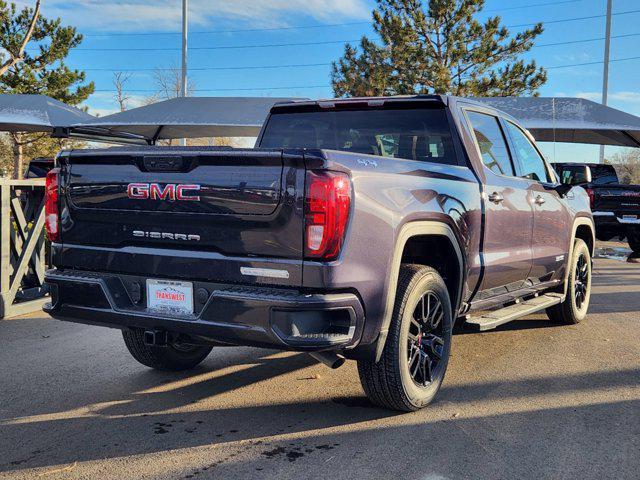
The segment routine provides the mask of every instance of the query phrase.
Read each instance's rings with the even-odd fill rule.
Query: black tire
[[[549,319],[555,323],[569,325],[578,323],[585,318],[589,305],[592,279],[591,278],[592,269],[591,260],[591,255],[588,247],[584,241],[580,239],[576,239],[574,245],[572,257],[568,267],[571,269],[569,273],[568,280],[567,295],[564,302],[549,308],[546,311]]]
[[[629,229],[627,235],[627,239],[629,246],[634,253],[640,254],[640,229],[636,228],[632,229]]]
[[[134,358],[140,363],[144,365],[155,369],[167,371],[178,371],[187,370],[193,368],[202,362],[212,350],[213,346],[203,346],[187,344],[172,344],[163,347],[146,345],[144,341],[144,330],[137,328],[132,329],[124,329],[122,333],[126,347]]]
[[[374,404],[390,409],[402,411],[415,411],[429,405],[439,390],[447,368],[451,345],[453,316],[450,299],[445,283],[435,269],[421,265],[408,264],[401,267],[393,314],[386,342],[379,362],[364,360],[358,361],[358,372],[365,393]],[[433,309],[429,308],[426,321],[423,312],[427,301]],[[416,313],[423,318],[419,319],[413,318]],[[423,354],[429,357],[428,361],[423,360]],[[435,298],[440,304],[440,313]]]

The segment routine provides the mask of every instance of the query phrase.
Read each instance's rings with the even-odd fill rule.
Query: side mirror
[[[554,188],[557,193],[558,193],[560,197],[565,197],[569,191],[574,187],[572,186],[574,185],[561,183]]]

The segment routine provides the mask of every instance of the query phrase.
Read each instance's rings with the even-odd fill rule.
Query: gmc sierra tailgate
[[[593,192],[593,199],[592,210],[595,212],[613,212],[615,216],[621,219],[629,218],[632,219],[640,218],[640,186],[636,185],[611,184],[601,186],[595,185],[591,187]]]
[[[304,193],[304,170],[302,157],[284,154],[282,150],[242,150],[199,147],[145,147],[74,151],[60,157],[62,194],[61,215],[61,244],[57,250],[57,265],[74,269],[239,283],[267,283],[296,286],[301,284],[303,223],[301,197]]]

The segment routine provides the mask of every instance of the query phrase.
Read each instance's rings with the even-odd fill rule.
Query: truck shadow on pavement
[[[533,442],[535,438],[545,438],[544,450],[552,451],[554,457],[567,448],[562,439],[569,433],[555,430],[553,422],[541,421],[541,416],[569,418],[577,428],[590,430],[579,441],[581,448],[595,448],[603,434],[591,435],[593,427],[605,427],[606,434],[613,434],[612,426],[629,436],[639,426],[623,419],[631,419],[640,406],[638,401],[622,401],[592,406],[486,416],[481,413],[473,414],[471,419],[443,419],[443,407],[461,409],[472,402],[510,401],[538,395],[554,395],[611,389],[639,384],[640,370],[634,369],[512,381],[444,386],[436,403],[424,411],[401,416],[400,421],[414,424],[407,426],[384,427],[384,419],[398,414],[374,407],[363,397],[338,396],[320,401],[292,401],[285,403],[270,403],[270,389],[266,384],[244,397],[247,405],[219,406],[211,399],[198,409],[198,401],[308,365],[307,356],[295,355],[282,358],[286,368],[275,359],[248,369],[238,378],[226,375],[161,392],[133,392],[120,403],[107,406],[94,405],[88,413],[71,414],[67,412],[33,418],[7,419],[0,422],[0,450],[6,453],[0,461],[0,471],[17,470],[206,446],[237,444],[237,449],[258,449],[259,457],[266,461],[272,456],[289,461],[293,458],[353,444],[357,450],[351,451],[345,465],[353,467],[356,456],[390,443],[416,433],[427,445],[435,442],[427,437],[447,435],[447,441],[471,451],[470,455],[480,455],[476,442],[482,442],[489,451],[514,436],[520,442]],[[345,426],[349,433],[319,434],[314,432]],[[614,457],[622,453],[608,447],[602,455]],[[169,412],[189,404],[195,404],[195,410]],[[290,445],[279,436],[292,436],[298,439]],[[214,466],[233,460],[215,457]],[[602,411],[599,418],[590,416],[592,410]],[[514,426],[515,430],[503,430],[502,423]],[[486,430],[487,422],[493,422],[492,430]],[[385,430],[375,434],[372,428]],[[474,429],[470,439],[468,428]]]
[[[201,400],[213,397],[297,371],[316,364],[316,360],[305,354],[299,354],[274,358],[269,358],[271,351],[267,355],[260,355],[253,363],[248,365],[229,363],[230,368],[228,372],[220,365],[212,370],[206,364],[186,374],[182,374],[177,377],[171,373],[146,370],[135,376],[140,379],[141,384],[151,385],[155,382],[156,386],[132,395],[132,401],[100,408],[100,415],[128,415],[145,414],[177,408],[190,404],[196,404]],[[166,384],[171,384],[168,389],[163,389],[162,384],[157,385],[159,376]]]
[[[260,447],[259,454],[243,455],[247,451],[256,452],[256,446],[238,445],[237,450],[196,467],[180,478],[185,478],[214,469],[216,475],[232,474],[240,478],[250,478],[258,474],[261,479],[301,478],[310,479],[339,478],[440,480],[461,478],[522,479],[560,478],[573,479],[632,478],[637,474],[640,461],[634,446],[615,439],[633,438],[634,427],[624,420],[640,407],[640,401],[622,401],[602,404],[574,406],[510,413],[430,420],[428,415],[412,414],[407,416],[407,424],[352,431],[331,432],[270,442]],[[617,443],[619,449],[601,448],[609,441]]]

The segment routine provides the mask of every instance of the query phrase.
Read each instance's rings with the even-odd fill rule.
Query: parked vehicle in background
[[[41,157],[33,158],[26,167],[24,173],[24,179],[33,179],[46,178],[47,173],[55,167],[55,162],[53,158]],[[34,189],[29,191],[25,190],[22,193],[22,200],[26,205],[27,197],[33,205],[41,206],[45,192],[41,189]]]
[[[53,158],[42,157],[38,157],[31,160],[27,166],[25,170],[24,177],[25,179],[38,178],[45,178],[48,172],[55,167],[55,163]]]
[[[249,345],[307,352],[335,368],[347,358],[356,360],[362,386],[373,403],[406,412],[426,406],[438,392],[448,364],[454,322],[464,322],[471,329],[486,330],[543,309],[554,322],[572,324],[583,320],[589,306],[594,230],[586,191],[560,182],[539,151],[530,135],[505,113],[472,101],[442,95],[293,102],[274,105],[254,149],[224,149],[193,147],[151,147],[62,151],[58,168],[47,174],[46,224],[52,244],[53,269],[46,273],[52,301],[44,309],[57,319],[122,328],[126,346],[137,361],[156,369],[183,370],[199,364],[216,345]]]
[[[640,185],[628,185],[620,183],[614,166],[605,164],[555,163],[554,166],[563,181],[569,181],[582,185],[588,193],[596,227],[596,237],[600,240],[606,241],[616,237],[622,239],[626,237],[630,248],[636,253],[640,253]],[[585,166],[589,170],[588,177],[584,177]]]

